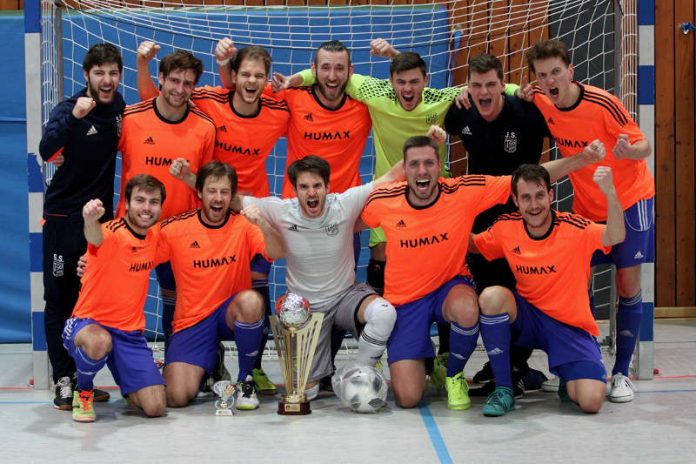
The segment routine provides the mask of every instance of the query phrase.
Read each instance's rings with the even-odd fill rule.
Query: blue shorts
[[[647,262],[654,262],[654,238],[655,230],[654,197],[646,200],[640,200],[635,204],[624,211],[624,219],[626,231],[626,239],[621,243],[613,246],[609,254],[605,255],[601,250],[596,251],[592,258],[591,265],[608,264],[613,264],[619,269],[635,266]]]
[[[565,324],[552,318],[539,309],[529,303],[518,294],[513,292],[517,306],[517,318],[511,325],[512,343],[532,349],[541,349],[547,354],[550,372],[566,380],[572,380],[589,378],[604,381],[606,375],[599,346],[594,337],[585,330]]]
[[[216,366],[218,344],[222,340],[234,340],[234,332],[226,325],[226,315],[228,307],[237,294],[235,294],[226,300],[212,313],[206,318],[194,325],[181,330],[171,335],[168,342],[165,355],[165,365],[175,362],[182,362],[201,367],[210,375]]]
[[[176,290],[176,285],[171,265],[172,264],[168,261],[156,266],[155,270],[157,277],[158,283],[161,288],[169,290]]]
[[[252,272],[263,273],[261,274],[269,275],[272,261],[267,260],[264,256],[260,254],[256,254],[251,261],[250,266]]]
[[[436,290],[415,301],[396,307],[397,319],[387,344],[388,363],[409,359],[422,359],[434,357],[434,350],[430,335],[430,329],[433,322],[440,324],[449,324],[443,317],[442,307],[449,292],[455,285],[466,285],[475,289],[473,282],[469,278],[462,276],[456,276]]]
[[[63,344],[70,355],[74,357],[76,348],[74,340],[78,332],[88,325],[95,324],[109,332],[112,340],[112,351],[108,354],[107,365],[116,383],[120,388],[123,395],[131,394],[146,387],[166,384],[154,361],[152,350],[148,347],[146,339],[141,331],[127,332],[102,325],[93,319],[85,318],[71,318],[66,321],[63,332]]]

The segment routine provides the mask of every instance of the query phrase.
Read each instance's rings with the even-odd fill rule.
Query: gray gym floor
[[[571,404],[560,404],[555,393],[529,392],[517,402],[517,410],[501,418],[486,418],[480,414],[483,398],[475,398],[469,411],[448,411],[445,395],[430,388],[421,407],[411,410],[398,409],[390,396],[388,409],[376,415],[360,415],[343,408],[335,397],[324,394],[312,403],[313,414],[301,417],[279,416],[276,412],[277,398],[262,397],[261,409],[228,417],[215,417],[212,396],[201,396],[190,408],[170,409],[165,418],[147,419],[127,407],[105,368],[95,382],[111,391],[112,401],[96,405],[97,422],[89,424],[73,423],[70,413],[52,409],[52,390],[35,390],[27,385],[32,373],[30,345],[0,345],[0,436],[4,437],[0,462],[15,463],[46,462],[146,463],[173,462],[329,462],[430,463],[434,462],[481,463],[548,463],[571,462],[696,463],[696,320],[659,320],[655,326],[655,367],[660,371],[652,381],[634,381],[638,389],[633,403],[615,404],[607,402],[597,415],[583,415]],[[485,353],[478,349],[465,370],[469,379],[485,361]],[[281,382],[277,359],[268,359],[263,366],[274,381]],[[546,361],[544,353],[535,353],[529,364],[546,372]],[[227,364],[235,373],[236,360],[228,355]]]

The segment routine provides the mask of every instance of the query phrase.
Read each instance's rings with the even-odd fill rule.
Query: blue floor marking
[[[418,407],[426,429],[430,437],[433,446],[438,456],[440,464],[449,464],[453,462],[446,446],[443,438],[432,415],[430,410],[427,405],[422,402]]]

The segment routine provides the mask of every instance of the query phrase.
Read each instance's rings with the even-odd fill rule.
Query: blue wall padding
[[[26,127],[24,61],[24,21],[22,15],[2,15],[0,19],[0,54],[3,58],[3,84],[0,88],[0,130],[0,199],[0,291],[0,343],[27,343],[31,341],[31,331],[29,285],[29,253],[27,180],[26,157]]]

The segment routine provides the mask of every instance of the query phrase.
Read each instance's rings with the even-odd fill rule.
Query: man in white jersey
[[[355,280],[355,261],[353,249],[353,234],[355,229],[366,227],[360,222],[356,224],[365,203],[374,186],[404,178],[402,163],[398,164],[380,178],[368,184],[351,188],[340,194],[328,194],[330,170],[329,164],[319,156],[311,155],[294,162],[288,167],[288,176],[297,196],[292,199],[241,197],[242,206],[256,205],[264,216],[283,236],[287,248],[286,261],[287,265],[286,280],[288,291],[301,295],[309,301],[311,310],[325,315],[309,379],[307,394],[309,399],[316,397],[320,379],[332,372],[331,340],[331,328],[351,331],[358,340],[358,364],[374,365],[381,357],[396,319],[395,308],[370,287]]]

